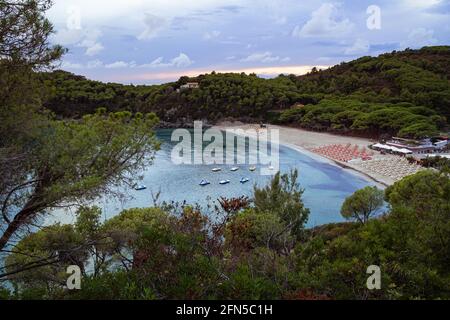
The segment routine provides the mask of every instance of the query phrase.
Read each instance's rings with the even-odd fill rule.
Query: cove
[[[138,182],[147,185],[147,190],[138,191],[131,189],[127,191],[133,199],[123,202],[104,199],[97,203],[104,211],[106,219],[118,214],[122,209],[153,206],[153,195],[160,193],[160,201],[198,204],[204,207],[215,202],[220,197],[229,197],[252,196],[254,184],[261,187],[266,185],[272,177],[259,175],[258,171],[253,173],[248,170],[248,166],[242,165],[236,173],[229,170],[235,165],[221,165],[222,172],[212,172],[213,165],[174,165],[171,160],[171,151],[176,142],[171,142],[171,136],[172,130],[157,130],[157,136],[162,142],[161,150],[157,152],[154,162],[143,174],[143,182]],[[299,183],[305,190],[303,197],[304,204],[311,212],[307,226],[312,227],[324,224],[344,221],[340,214],[340,208],[345,199],[357,190],[375,184],[345,169],[286,146],[280,145],[279,149],[280,159],[280,172],[287,173],[294,168],[299,170]],[[204,187],[199,185],[203,178],[212,183]],[[243,185],[239,182],[242,177],[248,178],[249,182]],[[222,180],[230,180],[230,184],[224,185],[218,184]]]

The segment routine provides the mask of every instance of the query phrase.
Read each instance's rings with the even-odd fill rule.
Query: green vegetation
[[[198,207],[165,205],[124,211],[102,223],[100,208],[78,205],[107,194],[120,197],[118,186],[133,184],[136,173],[152,162],[152,156],[158,145],[152,130],[160,117],[167,122],[183,118],[206,118],[214,120],[246,114],[249,119],[263,118],[313,129],[369,135],[394,134],[417,138],[433,134],[446,126],[449,118],[449,47],[436,47],[383,55],[377,58],[366,57],[323,71],[316,70],[303,77],[283,76],[270,80],[260,79],[254,75],[214,73],[159,86],[127,86],[94,82],[62,71],[50,72],[65,49],[49,46],[48,38],[54,30],[44,14],[51,4],[50,0],[20,0],[0,3],[0,252],[6,259],[0,267],[0,284],[7,279],[13,287],[0,287],[0,299],[450,299],[450,183],[447,164],[443,159],[427,160],[429,165],[443,170],[427,170],[405,178],[387,189],[383,195],[390,208],[384,215],[369,219],[382,202],[382,192],[372,188],[360,190],[344,202],[342,216],[360,221],[316,227],[311,230],[304,228],[310,211],[304,206],[296,170],[289,175],[277,174],[268,186],[262,189],[255,187],[253,199],[221,199],[216,218],[203,214]],[[78,206],[76,223],[72,225],[57,224],[41,228],[42,219],[51,209],[69,207]],[[72,291],[65,289],[68,265],[79,265],[82,275],[82,290]],[[382,289],[371,291],[366,288],[367,268],[376,264],[382,269]],[[178,87],[188,81],[199,81],[200,89],[177,92]]]
[[[343,217],[350,220],[353,219],[363,224],[367,223],[372,216],[377,213],[378,210],[381,209],[384,203],[383,199],[384,195],[383,191],[374,186],[372,187],[368,186],[363,189],[356,191],[351,197],[347,198],[342,207],[341,213]]]
[[[151,163],[153,152],[159,147],[152,130],[158,120],[154,114],[131,113],[126,111],[110,113],[100,107],[94,114],[86,114],[78,119],[56,120],[54,115],[44,108],[42,103],[47,95],[47,87],[40,82],[38,71],[49,70],[64,52],[63,48],[49,46],[48,38],[54,30],[44,14],[51,4],[50,0],[24,0],[0,4],[0,106],[0,250],[7,249],[16,236],[23,235],[31,226],[38,227],[42,217],[52,209],[70,206],[71,204],[94,199],[117,190],[118,186],[131,183],[135,178],[135,174]]]
[[[424,171],[398,182],[386,190],[386,199],[391,206],[389,212],[365,223],[345,223],[322,226],[309,230],[303,228],[307,215],[296,187],[296,173],[275,177],[269,187],[262,189],[255,188],[255,205],[251,207],[246,199],[222,199],[217,218],[210,218],[193,207],[159,207],[127,210],[104,223],[100,223],[101,209],[81,207],[75,225],[53,225],[26,237],[14,249],[7,262],[14,289],[8,294],[17,299],[274,299],[450,299],[450,253],[448,249],[450,238],[450,179],[444,174],[433,171]],[[70,291],[64,288],[66,267],[71,264],[77,264],[83,272],[82,289]],[[371,265],[381,266],[382,290],[368,290],[366,268]],[[270,199],[287,199],[291,203],[282,208],[296,208],[298,215],[286,215],[284,209],[266,208],[265,203],[271,203]],[[14,274],[16,266],[27,266],[38,257],[46,257],[47,265]],[[378,205],[380,191],[370,190]],[[360,197],[360,191],[350,198]]]
[[[193,78],[183,77],[176,82],[152,86],[135,86],[96,82],[62,71],[39,74],[48,88],[49,95],[45,105],[59,115],[65,117],[79,117],[86,113],[93,113],[100,105],[110,111],[124,110],[142,112],[155,112],[163,121],[174,122],[181,120],[205,119],[216,121],[229,117],[246,121],[269,121],[300,126],[307,129],[377,137],[384,134],[413,138],[432,136],[447,128],[450,117],[450,86],[449,81],[450,47],[426,47],[419,50],[409,50],[381,55],[377,57],[365,57],[321,71],[314,70],[305,76],[281,75],[274,79],[260,79],[256,75],[211,73]],[[199,82],[200,89],[177,91],[181,85],[191,81]]]

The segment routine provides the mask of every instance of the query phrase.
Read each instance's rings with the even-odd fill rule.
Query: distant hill
[[[77,117],[103,106],[111,111],[122,110],[145,112],[155,112],[164,121],[176,122],[180,119],[207,119],[214,121],[229,117],[247,121],[270,121],[295,125],[314,130],[322,130],[361,135],[373,136],[398,134],[403,136],[416,138],[436,134],[441,130],[446,130],[450,116],[450,46],[440,46],[382,54],[377,57],[365,57],[321,71],[315,70],[305,76],[281,75],[274,79],[262,79],[253,74],[218,74],[214,72],[193,78],[183,77],[176,82],[150,86],[136,86],[97,82],[62,71],[41,74],[49,90],[49,97],[45,105],[59,115],[66,117]],[[199,82],[199,88],[179,91],[180,87],[188,82]]]
[[[409,102],[417,105],[429,107],[440,114],[450,118],[450,46],[440,46],[438,47],[425,47],[420,50],[408,50],[383,54],[377,57],[363,57],[348,63],[342,63],[324,71],[314,72],[297,78],[297,85],[302,93],[322,93],[340,96],[355,95],[366,101],[389,102]]]

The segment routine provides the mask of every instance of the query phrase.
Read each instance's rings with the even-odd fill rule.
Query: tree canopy
[[[124,110],[146,112],[154,112],[164,121],[176,123],[183,119],[206,119],[219,122],[227,117],[247,121],[267,121],[301,126],[307,129],[377,137],[383,134],[396,135],[411,138],[420,138],[434,135],[447,128],[450,117],[450,88],[449,81],[450,47],[442,46],[388,53],[375,57],[365,57],[324,70],[318,70],[303,76],[281,75],[273,79],[262,79],[253,74],[221,73],[202,74],[197,77],[181,77],[178,81],[160,85],[146,86],[123,85],[93,81],[62,71],[40,74],[52,94],[44,104],[62,117],[79,117],[86,113],[92,113],[100,105],[111,111]],[[186,82],[199,82],[199,88],[177,91]]]
[[[64,51],[60,46],[52,47],[49,43],[49,37],[53,31],[52,26],[45,17],[45,11],[51,6],[51,1],[39,0],[1,2],[0,7],[0,80],[0,123],[0,250],[5,249],[14,236],[23,236],[29,228],[39,226],[39,218],[53,209],[93,199],[113,191],[118,192],[118,186],[130,185],[140,177],[135,175],[152,162],[153,152],[159,147],[152,130],[158,121],[157,117],[152,113],[110,112],[98,107],[92,114],[84,114],[82,118],[57,120],[52,112],[45,108],[42,103],[48,96],[48,89],[42,82],[37,72],[52,67]]]

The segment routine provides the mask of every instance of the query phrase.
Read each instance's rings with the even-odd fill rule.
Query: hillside
[[[92,112],[100,106],[112,110],[125,110],[156,113],[164,121],[175,122],[181,118],[218,120],[229,117],[250,121],[264,120],[295,125],[310,129],[370,136],[385,134],[417,138],[422,136],[435,134],[446,129],[450,115],[450,47],[442,46],[388,53],[375,57],[365,57],[321,71],[315,70],[304,76],[280,76],[274,79],[262,79],[254,75],[213,73],[192,78],[182,77],[177,82],[151,86],[135,86],[96,82],[63,71],[41,74],[50,89],[50,96],[45,105],[60,116],[75,117]],[[199,82],[201,88],[178,92],[177,88],[190,81]],[[297,104],[306,105],[293,108]]]

